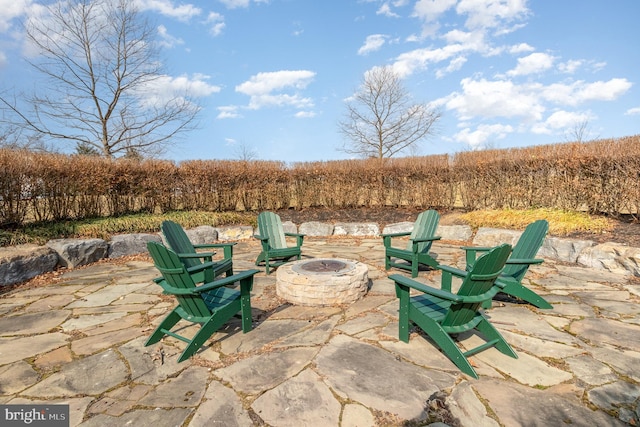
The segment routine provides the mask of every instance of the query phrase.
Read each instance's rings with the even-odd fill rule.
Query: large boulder
[[[222,242],[249,239],[253,238],[254,229],[250,226],[227,226],[217,228],[218,240]]]
[[[580,255],[584,251],[595,245],[594,241],[567,239],[552,237],[548,236],[543,243],[542,247],[538,253],[538,256],[550,258],[565,262],[577,263]]]
[[[99,261],[107,256],[109,244],[104,240],[100,239],[55,239],[47,242],[46,246],[56,251],[59,257],[59,265],[64,267],[73,268],[93,263]]]
[[[147,242],[152,241],[162,243],[161,237],[157,234],[151,234],[137,233],[135,234],[128,234],[116,235],[112,237],[109,243],[108,256],[110,258],[117,258],[125,256],[138,254],[147,252]]]
[[[44,273],[53,271],[58,263],[58,254],[51,248],[33,245],[20,245],[12,247],[6,247],[0,248],[0,286],[10,285],[23,282]]]
[[[301,234],[305,234],[305,236],[329,236],[333,234],[334,228],[333,224],[314,221],[302,223],[299,228]]]
[[[191,243],[195,245],[200,244],[207,244],[214,243],[218,238],[218,231],[214,227],[206,225],[202,225],[185,231]]]
[[[378,224],[374,223],[347,223],[341,222],[335,224],[334,229],[334,235],[359,236],[378,236],[380,232]]]

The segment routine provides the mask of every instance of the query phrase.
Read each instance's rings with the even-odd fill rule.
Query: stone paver
[[[105,262],[64,272],[59,283],[31,289],[17,288],[0,296],[0,403],[69,403],[72,426],[139,425],[199,427],[204,426],[390,426],[456,423],[465,426],[640,425],[640,290],[630,276],[551,260],[531,269],[525,281],[555,305],[553,310],[539,310],[529,305],[496,300],[486,314],[520,356],[518,360],[507,357],[492,348],[470,358],[481,378],[476,380],[462,374],[418,328],[413,330],[408,344],[397,340],[397,304],[393,282],[386,278],[381,238],[323,238],[308,236],[303,247],[303,259],[340,257],[367,263],[370,286],[365,297],[351,304],[322,307],[294,306],[276,297],[276,275],[257,274],[252,295],[254,330],[244,335],[236,318],[228,323],[189,361],[176,363],[185,344],[173,337],[145,348],[147,336],[176,303],[151,282],[158,273],[149,261]],[[252,268],[260,243],[242,239],[234,249],[234,270]],[[459,245],[440,242],[432,248],[441,263],[461,267],[465,259]],[[422,271],[418,280],[435,287],[440,283],[438,272]],[[470,333],[458,336],[461,347],[473,346],[480,338]],[[182,333],[193,333],[198,327],[184,323]]]

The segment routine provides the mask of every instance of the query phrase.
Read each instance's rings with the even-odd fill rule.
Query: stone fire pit
[[[276,291],[278,296],[294,304],[312,306],[336,305],[355,302],[366,294],[368,287],[368,267],[362,263],[345,259],[331,258],[329,259],[320,259],[302,260],[282,265],[277,269],[276,280]]]

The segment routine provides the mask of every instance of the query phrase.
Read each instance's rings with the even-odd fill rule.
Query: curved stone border
[[[160,234],[126,234],[115,236],[108,242],[101,239],[58,239],[48,242],[46,246],[24,245],[14,247],[0,248],[0,286],[21,283],[38,275],[51,271],[60,266],[72,268],[91,263],[106,257],[114,258],[146,252],[146,242],[151,241],[161,241]],[[582,266],[607,270],[614,272],[640,276],[640,248],[631,247],[611,242],[597,244],[592,241],[547,237],[537,256],[578,264]],[[489,228],[481,228],[474,234],[471,227],[462,225],[439,225],[437,233],[444,240],[484,246],[494,246],[505,242],[515,244],[522,231]],[[374,223],[340,223],[332,224],[317,222],[305,222],[298,227],[291,220],[282,224],[286,232],[299,232],[311,237],[344,236],[377,238],[380,233],[378,225]],[[232,241],[250,239],[256,231],[250,226],[232,226],[222,227],[202,226],[187,231],[188,236],[195,244],[219,241]],[[388,233],[410,231],[413,225],[412,221],[386,225],[381,232]],[[432,251],[437,252],[437,245],[433,246]]]

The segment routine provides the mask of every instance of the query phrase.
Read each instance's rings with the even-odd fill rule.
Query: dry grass
[[[460,215],[460,219],[475,229],[482,227],[488,227],[514,229],[523,229],[530,223],[540,219],[546,219],[549,223],[549,234],[562,236],[575,232],[587,232],[599,233],[611,231],[615,224],[607,218],[595,217],[583,212],[547,209],[536,209],[520,210],[504,209],[502,210],[478,210]]]

